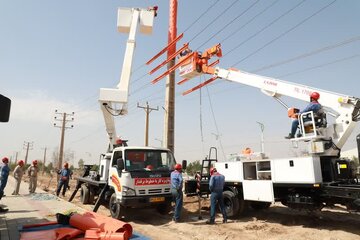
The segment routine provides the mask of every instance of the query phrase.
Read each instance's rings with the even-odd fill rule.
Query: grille
[[[170,193],[170,188],[166,188],[164,189],[158,188],[160,189],[143,189],[137,190],[138,195],[145,195],[149,194],[150,195],[157,194]]]

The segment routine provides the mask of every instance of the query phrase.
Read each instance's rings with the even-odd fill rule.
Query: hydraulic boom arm
[[[115,125],[114,116],[125,115],[127,114],[127,109],[129,86],[131,75],[134,51],[135,49],[135,38],[138,25],[140,22],[140,32],[148,35],[152,33],[153,20],[159,7],[155,6],[147,9],[131,8],[118,8],[118,21],[117,23],[119,32],[129,33],[129,37],[127,41],[125,54],[122,69],[120,80],[116,88],[101,88],[100,91],[99,102],[104,118],[107,132],[109,139],[109,147],[108,151],[112,151],[112,150],[117,138]]]

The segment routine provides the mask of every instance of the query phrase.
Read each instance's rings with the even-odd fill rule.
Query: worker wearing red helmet
[[[321,104],[318,101],[320,97],[320,94],[317,92],[312,92],[310,95],[310,102],[305,109],[304,109],[297,114],[296,117],[299,115],[303,113],[312,111],[315,114],[320,113],[318,112],[323,111],[322,108]],[[299,120],[297,118],[292,121],[291,132],[288,136],[287,136],[284,138],[289,139],[294,138],[299,124]]]
[[[177,163],[174,167],[175,170],[171,173],[171,191],[173,198],[175,202],[175,206],[173,220],[175,222],[179,222],[180,220],[181,213],[183,202],[183,195],[182,188],[183,184],[182,171],[182,165]]]
[[[37,186],[37,182],[38,166],[38,162],[37,160],[33,160],[32,163],[33,164],[29,166],[27,170],[27,173],[29,177],[29,193],[35,193],[35,191]]]
[[[57,189],[56,194],[58,197],[62,188],[62,196],[65,196],[65,193],[68,188],[69,184],[69,181],[72,175],[72,171],[69,169],[69,165],[66,161],[64,164],[62,169],[58,171],[59,176],[60,175]]]
[[[211,203],[210,216],[210,220],[207,221],[206,224],[214,224],[215,222],[216,207],[217,203],[219,204],[223,217],[223,223],[227,223],[227,218],[223,197],[223,191],[225,184],[225,178],[223,174],[218,173],[216,168],[214,167],[210,169],[210,175],[211,175],[209,183],[209,189],[211,193],[211,198],[210,196]]]
[[[12,194],[13,195],[19,195],[19,190],[21,182],[24,172],[23,165],[24,167],[24,162],[23,160],[19,160],[17,164],[17,165],[14,170],[13,175],[16,181],[16,185],[14,190]]]

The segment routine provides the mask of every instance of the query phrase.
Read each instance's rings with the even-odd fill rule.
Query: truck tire
[[[121,219],[121,207],[120,203],[117,202],[116,193],[113,193],[110,198],[109,204],[109,208],[112,218],[119,219]]]
[[[251,202],[250,205],[251,208],[255,210],[261,210],[269,208],[271,204],[270,202]]]
[[[227,216],[228,217],[233,217],[239,214],[239,208],[240,207],[238,198],[236,197],[234,192],[228,190],[223,192],[223,196],[225,209]]]
[[[82,186],[81,184],[80,195],[80,199],[83,204],[89,204],[89,200],[90,194],[89,188],[84,184]]]
[[[89,201],[88,199],[89,203],[90,204],[94,204],[94,200],[95,196],[94,189],[91,189],[90,187],[89,192]]]
[[[163,203],[156,206],[156,210],[162,215],[164,215],[168,214],[171,210],[172,209],[171,202],[165,202],[167,203]]]

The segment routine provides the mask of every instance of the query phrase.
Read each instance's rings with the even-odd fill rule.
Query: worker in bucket
[[[291,131],[288,136],[284,137],[287,139],[290,139],[294,138],[299,125],[299,123],[298,116],[303,113],[312,111],[314,114],[315,115],[318,113],[323,111],[322,108],[321,104],[318,101],[320,97],[320,94],[317,92],[312,92],[310,95],[310,102],[306,107],[306,108],[301,111],[293,116],[293,118],[296,118],[292,121],[291,130]]]
[[[0,168],[0,201],[2,197],[6,195],[4,195],[4,190],[6,186],[8,178],[8,177],[10,170],[9,165],[8,167],[9,159],[6,157],[5,156],[2,160],[3,165]],[[8,209],[1,206],[0,207],[0,213],[3,213],[8,211]]]
[[[215,222],[216,207],[217,203],[219,204],[223,217],[223,223],[227,223],[227,218],[223,197],[223,190],[225,183],[225,178],[223,174],[218,173],[216,168],[214,167],[210,169],[210,175],[211,175],[209,183],[209,189],[211,193],[211,198],[210,196],[211,203],[210,216],[210,220],[206,221],[206,224],[214,224]]]
[[[27,173],[29,177],[29,193],[35,193],[35,191],[37,187],[37,182],[38,166],[38,162],[37,160],[33,160],[31,165],[28,167],[27,172]]]
[[[16,184],[15,188],[12,194],[13,195],[19,195],[19,190],[21,182],[24,172],[23,165],[24,167],[24,162],[23,160],[19,160],[16,167],[15,168],[13,173],[14,179],[15,177]]]
[[[57,172],[60,176],[56,193],[57,196],[59,196],[62,187],[62,196],[65,196],[65,193],[68,188],[69,182],[70,179],[72,175],[72,171],[69,169],[69,165],[66,161],[66,163],[64,163],[63,168]]]
[[[177,163],[174,167],[175,171],[171,172],[171,191],[173,198],[175,202],[175,206],[173,220],[175,222],[179,222],[181,214],[183,202],[183,196],[182,187],[183,183],[182,172],[182,165]]]

